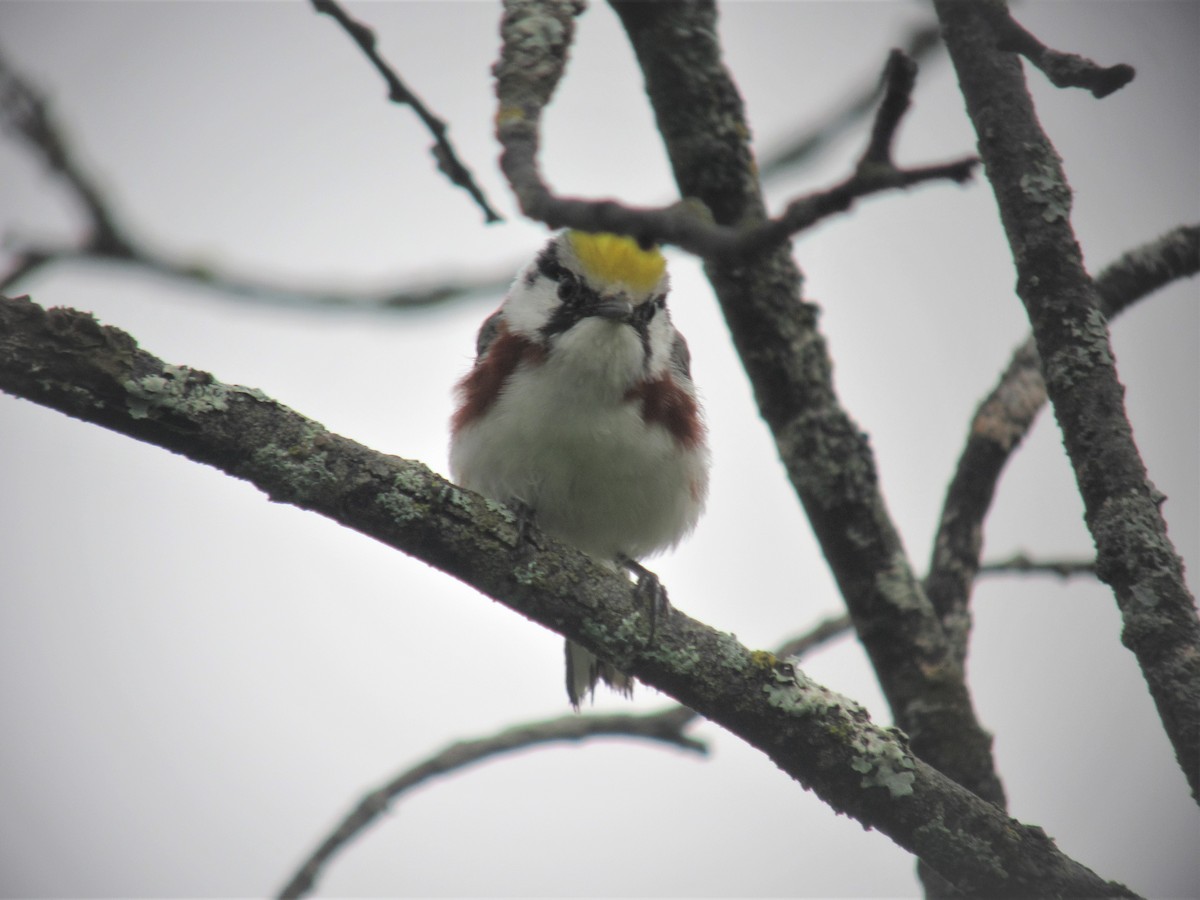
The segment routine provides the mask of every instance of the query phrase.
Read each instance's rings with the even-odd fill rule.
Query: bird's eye
[[[579,282],[572,276],[564,271],[558,285],[558,296],[561,301],[568,304],[573,303],[578,300],[581,292]]]
[[[636,306],[633,315],[634,324],[643,327],[647,326],[654,317],[657,312],[665,308],[665,295],[659,295]]]

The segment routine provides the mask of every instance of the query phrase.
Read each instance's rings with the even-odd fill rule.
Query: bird
[[[639,590],[665,604],[665,592],[639,560],[673,547],[694,529],[703,511],[708,493],[710,453],[701,403],[692,380],[688,344],[673,324],[667,306],[669,278],[662,250],[624,235],[569,229],[555,233],[517,277],[497,310],[485,319],[477,335],[475,362],[455,386],[456,404],[450,426],[450,469],[455,482],[530,517],[543,532],[571,545],[615,571],[623,568],[638,577]],[[565,649],[567,697],[576,711],[601,681],[625,696],[632,694],[633,679],[568,639]]]

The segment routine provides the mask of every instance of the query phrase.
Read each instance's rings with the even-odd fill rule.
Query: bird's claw
[[[517,532],[513,550],[514,561],[518,563],[528,561],[533,555],[535,551],[542,548],[535,531],[536,517],[534,509],[527,503],[514,499],[507,504],[514,515],[516,519],[515,527]]]
[[[618,560],[619,564],[636,576],[635,594],[637,598],[650,612],[650,631],[649,638],[652,643],[656,634],[657,623],[660,617],[664,618],[670,613],[671,607],[667,592],[657,575],[629,557],[621,556]]]

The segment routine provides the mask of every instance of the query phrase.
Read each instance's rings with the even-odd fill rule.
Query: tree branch
[[[944,501],[925,587],[961,662],[966,657],[970,626],[969,600],[982,552],[983,527],[1000,475],[1046,402],[1046,388],[1034,339],[1032,335],[1017,348],[994,389],[975,410],[968,437]],[[1122,256],[1096,276],[1095,285],[1104,315],[1110,320],[1132,304],[1174,280],[1200,273],[1200,225],[1180,226]]]
[[[978,723],[962,669],[953,657],[937,616],[917,580],[879,488],[874,459],[865,435],[841,405],[833,383],[832,364],[817,320],[818,308],[802,299],[800,274],[788,248],[780,248],[752,262],[709,260],[706,268],[738,352],[752,384],[759,412],[770,428],[792,484],[805,509],[899,727],[910,735],[915,754],[1001,809],[1006,801],[991,752],[991,738]],[[669,3],[616,2],[615,7],[634,46],[682,196],[697,197],[711,209],[718,224],[754,224],[765,217],[740,96],[722,61],[712,2]]]
[[[869,115],[876,106],[886,87],[886,82],[874,76],[869,85],[856,91],[839,103],[836,109],[827,114],[814,125],[793,136],[776,149],[761,154],[758,162],[760,178],[766,181],[809,161],[835,140]],[[938,25],[933,23],[912,28],[904,40],[902,54],[919,63],[941,45]]]
[[[854,174],[832,188],[793,200],[779,217],[748,222],[728,222],[717,214],[714,221],[689,201],[658,208],[634,208],[612,200],[594,201],[556,196],[544,182],[538,164],[541,116],[565,69],[568,51],[574,32],[574,17],[582,11],[582,4],[557,0],[507,0],[501,25],[502,49],[495,70],[499,107],[496,120],[496,135],[503,148],[499,162],[525,214],[550,226],[629,234],[644,243],[673,244],[705,258],[740,259],[779,247],[793,235],[832,215],[849,209],[858,198],[888,189],[905,188],[926,181],[947,179],[960,183],[970,179],[978,160],[971,156],[947,164],[907,169],[897,168],[887,156],[866,155]],[[885,107],[876,123],[877,140],[867,152],[872,155],[877,141],[888,146],[901,118]],[[903,95],[903,106],[911,89],[911,75],[904,89],[905,65],[891,63],[885,72],[889,77],[888,97]],[[687,192],[684,197],[704,199]]]
[[[509,287],[516,265],[508,266],[502,271],[486,272],[424,284],[405,284],[358,292],[335,289],[314,289],[264,281],[162,252],[145,243],[123,224],[111,201],[82,162],[38,91],[13,69],[0,52],[0,127],[19,138],[50,170],[56,173],[78,200],[85,215],[87,236],[77,245],[24,242],[13,265],[0,275],[0,292],[7,292],[50,264],[78,261],[127,265],[177,281],[264,304],[296,306],[321,309],[397,311],[431,306],[476,293],[500,293]]]
[[[1135,69],[1126,63],[1105,67],[1079,55],[1057,51],[1047,47],[1014,19],[1006,6],[998,5],[988,7],[991,24],[997,35],[997,49],[1019,53],[1045,74],[1052,84],[1060,88],[1078,87],[1088,89],[1098,99],[1108,96],[1128,84],[1135,76]]]
[[[988,563],[982,563],[978,568],[978,575],[1019,574],[1052,574],[1064,579],[1080,575],[1095,576],[1096,567],[1094,559],[1072,560],[1035,560],[1023,552],[1018,552],[1007,559]]]
[[[48,111],[44,98],[14,70],[0,51],[0,129],[21,139],[41,157],[46,166],[66,181],[83,207],[88,221],[89,231],[84,243],[85,252],[117,259],[128,259],[132,252],[124,231],[96,183],[77,158]],[[14,270],[24,276],[49,261],[51,257],[37,250],[26,253],[18,262]],[[0,290],[4,289],[12,279],[11,273],[0,284]]]
[[[703,755],[708,753],[707,743],[685,735],[684,730],[696,717],[696,712],[677,706],[651,714],[584,715],[572,714],[545,721],[515,726],[486,737],[454,743],[367,794],[306,859],[277,896],[284,898],[298,898],[311,892],[323,866],[347,844],[388,810],[397,797],[435,778],[446,776],[495,756],[549,743],[578,742],[600,737],[628,737],[668,744]]]
[[[536,622],[571,639],[746,740],[833,807],[886,834],[966,892],[1130,896],[1125,887],[1107,882],[1061,853],[1040,829],[1021,825],[909,753],[901,734],[873,725],[860,706],[816,684],[768,652],[750,652],[733,638],[674,611],[656,616],[654,644],[646,641],[650,623],[630,581],[545,535],[538,535],[539,551],[516,558],[516,517],[499,505],[449,483],[420,464],[379,453],[329,431],[251,388],[222,384],[205,372],[166,363],[139,349],[130,336],[71,309],[43,310],[26,299],[0,300],[0,389],[173,451],[253,483],[274,500],[316,512],[441,569]]]
[[[362,831],[387,810],[398,796],[436,776],[447,775],[495,755],[524,749],[544,743],[588,740],[599,737],[631,737],[666,743],[705,755],[709,751],[706,743],[683,732],[699,715],[685,706],[674,706],[653,713],[634,715],[573,714],[546,721],[507,728],[494,735],[474,740],[456,742],[418,765],[409,769],[364,797],[301,865],[280,893],[283,898],[299,897],[311,892],[323,866]],[[777,655],[786,658],[797,658],[849,630],[849,617],[841,616],[826,620],[784,645]]]
[[[488,224],[503,221],[502,217],[494,211],[469,170],[459,159],[448,138],[446,123],[433,114],[405,84],[376,50],[376,36],[371,29],[349,16],[335,0],[311,0],[314,9],[319,13],[328,15],[336,21],[355,42],[384,79],[388,87],[388,99],[393,103],[410,106],[436,140],[431,152],[439,169],[453,184],[466,190],[484,213]]]
[[[999,0],[969,3],[934,1],[997,201],[1018,274],[1017,289],[1029,315],[1047,387],[1084,502],[1086,521],[1096,544],[1098,576],[1113,588],[1124,620],[1123,641],[1136,655],[1194,797],[1200,801],[1200,620],[1158,506],[1162,499],[1149,481],[1129,425],[1098,293],[1084,268],[1070,220],[1071,194],[1058,156],[1039,123],[1018,60],[996,49],[990,22],[1004,6]]]

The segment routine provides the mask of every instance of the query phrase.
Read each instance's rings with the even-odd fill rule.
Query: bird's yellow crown
[[[609,233],[593,233],[578,231],[568,231],[567,238],[586,275],[594,282],[605,284],[610,283],[621,283],[640,293],[649,292],[658,284],[664,273],[666,265],[665,259],[657,247],[643,249],[633,238]]]

